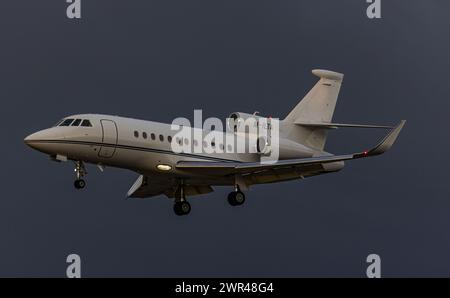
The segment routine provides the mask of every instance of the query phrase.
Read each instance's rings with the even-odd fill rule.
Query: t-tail
[[[281,122],[281,135],[286,138],[305,145],[311,148],[318,150],[323,151],[326,143],[328,130],[341,127],[378,128],[393,128],[390,126],[355,124],[332,123],[333,116],[337,100],[343,80],[344,75],[340,73],[327,70],[320,70],[316,69],[311,72],[321,79],[316,84],[308,93]]]

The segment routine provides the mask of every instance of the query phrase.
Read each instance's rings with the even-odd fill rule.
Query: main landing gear
[[[191,210],[191,205],[187,201],[185,195],[185,189],[182,183],[179,186],[179,191],[176,192],[176,197],[174,207],[174,211],[176,215],[181,216],[189,214]],[[245,203],[245,195],[239,188],[239,186],[235,186],[235,191],[229,193],[228,197],[228,201],[231,206],[239,206]]]
[[[176,215],[180,216],[189,214],[191,210],[191,206],[190,206],[189,202],[185,201],[179,201],[174,204],[174,211]]]
[[[180,191],[179,196],[176,200],[174,206],[174,211],[176,215],[181,216],[189,214],[191,210],[191,205],[187,201],[185,195],[184,189],[184,185],[181,183],[180,187]]]
[[[228,197],[228,201],[231,206],[238,206],[242,205],[245,201],[245,194],[241,191],[240,190],[238,186],[236,186],[235,191],[229,193]]]
[[[75,163],[75,167],[76,179],[74,182],[74,187],[77,189],[82,189],[86,186],[86,182],[81,178],[84,177],[87,173],[84,164],[82,161],[76,161]]]

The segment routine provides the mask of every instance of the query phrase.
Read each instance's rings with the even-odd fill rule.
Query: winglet
[[[394,127],[384,139],[376,146],[370,150],[362,153],[355,154],[354,158],[358,158],[365,157],[379,155],[384,153],[390,149],[395,142],[398,136],[406,122],[406,120],[402,120],[398,125]]]

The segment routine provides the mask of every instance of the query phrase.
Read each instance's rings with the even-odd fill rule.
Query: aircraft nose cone
[[[37,150],[44,153],[51,154],[55,153],[56,148],[52,141],[59,138],[59,133],[55,132],[54,128],[45,129],[31,134],[24,138],[24,143],[33,149]]]
[[[51,136],[49,129],[45,129],[47,130],[42,130],[31,134],[24,138],[24,142],[29,146],[34,149],[40,149],[37,147],[41,147],[40,144],[41,141],[44,141],[50,138]]]
[[[34,133],[32,134],[31,134],[24,138],[24,143],[31,147],[31,148],[35,148],[34,144],[32,143],[37,140],[38,140],[38,134],[40,133]]]
[[[24,138],[24,142],[27,144],[31,142],[33,139],[33,135],[35,134],[32,134],[28,135],[28,136]]]

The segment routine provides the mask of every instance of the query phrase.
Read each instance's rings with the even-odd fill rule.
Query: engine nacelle
[[[239,112],[235,112],[231,114],[230,114],[227,120],[227,124],[228,128],[231,132],[236,132],[238,131],[245,132],[245,127],[243,126],[247,125],[247,126],[251,125],[254,127],[248,127],[252,129],[257,129],[258,123],[260,119],[265,119],[265,117],[262,117],[257,115]]]
[[[256,152],[262,155],[269,155],[271,151],[270,140],[269,141],[270,132],[267,130],[265,132],[260,129],[267,129],[269,128],[268,121],[266,117],[259,116],[255,114],[251,114],[239,112],[235,112],[230,115],[227,120],[227,124],[229,131],[236,133],[240,132],[240,135],[244,135],[247,140],[251,138],[256,138]],[[253,144],[255,144],[255,139],[253,139]]]
[[[269,155],[271,152],[271,147],[267,139],[267,137],[259,137],[257,140],[256,145],[256,149],[257,153],[264,155]]]
[[[277,155],[281,159],[287,159],[313,157],[315,151],[305,146],[304,145],[285,138],[278,138],[274,139],[274,133],[279,133],[272,130],[272,123],[267,118],[253,114],[238,112],[230,114],[227,120],[227,124],[229,131],[236,133],[240,132],[240,135],[244,135],[247,140],[251,137],[257,137],[256,142],[256,153],[263,155]],[[265,124],[271,123],[267,128],[270,128],[267,134],[261,133],[258,129],[258,125]],[[250,134],[247,134],[247,129],[250,129]],[[255,144],[253,140],[253,147]],[[257,132],[260,135],[256,135]]]

